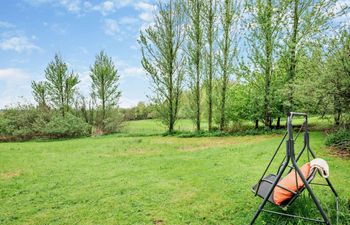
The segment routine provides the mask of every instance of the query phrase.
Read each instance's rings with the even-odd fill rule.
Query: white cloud
[[[136,106],[140,100],[138,99],[132,99],[124,97],[123,98],[123,94],[120,98],[119,103],[119,107],[124,108],[130,108]]]
[[[79,81],[80,79],[79,85],[78,83],[79,92],[85,96],[89,96],[91,84],[90,71],[87,70],[79,74]]]
[[[131,76],[136,77],[134,76],[139,77],[145,78],[143,77],[147,76],[145,74],[145,72],[142,67],[128,67],[124,69],[123,68],[121,75],[123,77],[133,77]]]
[[[135,4],[135,9],[147,11],[153,11],[154,9],[154,5],[144,2],[139,2]]]
[[[104,30],[105,34],[112,36],[114,36],[120,32],[119,26],[117,21],[112,19],[105,19],[104,22]]]
[[[118,7],[119,9],[119,4],[113,1],[106,1],[94,6],[91,5],[90,8],[93,10],[99,11],[102,15],[108,15],[110,13],[116,12],[115,11]]]
[[[119,20],[119,24],[126,25],[131,25],[129,26],[137,24],[139,20],[133,17],[125,16],[127,17],[123,17]]]
[[[67,32],[67,25],[63,26],[59,24],[55,24],[51,25],[50,29],[54,32],[61,35],[65,35]]]
[[[8,22],[4,21],[0,21],[0,28],[13,28],[16,26]]]
[[[144,12],[139,14],[140,19],[142,19],[144,21],[148,22],[152,22],[153,20],[153,14],[148,12]]]
[[[139,18],[143,21],[147,23],[151,23],[153,21],[154,15],[153,15],[156,8],[154,5],[144,2],[139,2],[135,4],[134,7],[136,10],[141,11],[139,15]]]
[[[31,4],[35,5],[48,4],[52,5],[56,7],[61,7],[65,8],[68,12],[72,13],[79,14],[83,12],[97,11],[104,15],[104,16],[114,12],[118,9],[131,5],[136,1],[134,0],[113,0],[97,1],[100,3],[94,3],[90,1],[76,0],[25,0]]]
[[[55,6],[59,6],[64,8],[68,11],[72,13],[79,13],[82,9],[83,5],[81,0],[27,0],[25,1],[33,5],[49,4]]]
[[[0,49],[5,50],[13,50],[20,53],[23,52],[30,52],[33,50],[41,50],[39,47],[32,43],[31,42],[27,37],[23,36],[15,36],[1,41],[0,44]]]
[[[3,107],[8,106],[17,102],[27,102],[20,96],[30,96],[29,101],[32,101],[30,85],[30,75],[26,72],[20,69],[16,68],[5,68],[1,69],[0,67],[0,81],[3,85],[3,88],[0,89],[0,108],[5,108]]]
[[[70,12],[76,13],[80,12],[81,8],[81,1],[79,0],[59,0],[59,3],[64,7]]]
[[[24,79],[29,78],[29,75],[22,70],[17,68],[8,68],[4,69],[0,69],[0,80],[7,81],[14,79]]]

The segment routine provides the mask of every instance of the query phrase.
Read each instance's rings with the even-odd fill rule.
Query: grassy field
[[[145,135],[155,135],[165,133],[167,130],[167,126],[163,125],[161,121],[156,119],[152,119],[148,120],[144,120],[132,121],[127,122],[123,130],[121,131],[124,133],[131,134],[136,135],[134,134]],[[195,129],[195,125],[193,123],[190,119],[182,119],[177,122],[175,126],[175,130],[180,131],[192,131]],[[206,122],[202,122],[201,127],[205,130],[208,126]]]
[[[116,135],[109,136],[60,141],[36,141],[21,143],[0,143],[0,224],[236,224],[248,224],[261,199],[255,198],[250,189],[258,180],[282,135],[269,135],[237,137],[187,138],[153,136],[143,137],[123,137]],[[320,132],[312,132],[311,137],[311,144],[316,154],[329,162],[331,169],[331,179],[341,198],[340,224],[350,224],[350,214],[347,203],[350,196],[350,161],[336,156],[324,147],[324,135]],[[152,132],[157,133],[162,131],[161,125],[152,121],[137,121],[127,125],[128,132],[133,133]],[[299,198],[289,210],[311,216],[318,216],[306,193],[304,198]],[[321,187],[314,190],[333,220],[335,218],[333,199],[330,191]],[[286,224],[286,220],[278,217],[262,214],[257,224]],[[306,224],[300,221],[290,220],[288,224]],[[191,127],[191,121],[183,121],[184,127]],[[278,163],[272,166],[277,169]],[[269,205],[270,210],[276,208]]]

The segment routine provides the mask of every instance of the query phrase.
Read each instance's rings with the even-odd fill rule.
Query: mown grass
[[[145,137],[121,137],[117,135],[61,141],[14,143],[0,143],[0,224],[239,224],[248,224],[261,200],[253,197],[250,188],[258,180],[282,135],[267,135],[236,137],[222,137],[188,138],[153,136]],[[318,131],[311,134],[312,147],[317,154],[329,162],[331,169],[331,179],[341,198],[341,207],[340,224],[350,224],[350,213],[346,202],[350,195],[350,165],[349,160],[332,156],[324,146],[324,135]],[[316,189],[316,194],[334,220],[333,200],[330,192],[326,189]],[[306,210],[306,206],[314,208],[307,196],[295,202],[291,210],[311,216],[318,216],[314,210]],[[263,213],[256,224],[286,224],[286,220]],[[292,220],[288,224],[305,224],[304,222]],[[139,132],[135,125],[131,127],[135,132]],[[140,122],[140,127],[148,127]],[[272,168],[277,169],[277,162]],[[276,209],[273,205],[268,208]],[[281,159],[282,154],[277,158]],[[154,129],[159,129],[154,125]]]

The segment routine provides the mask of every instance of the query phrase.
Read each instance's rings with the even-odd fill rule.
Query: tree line
[[[84,97],[77,88],[80,81],[78,74],[71,70],[60,54],[56,54],[44,71],[45,77],[44,81],[32,82],[33,95],[37,105],[24,105],[0,111],[0,136],[18,137],[69,137],[96,134],[112,133],[120,130],[124,120],[153,119],[161,119],[166,125],[169,133],[173,132],[176,121],[181,118],[191,118],[197,131],[203,130],[203,121],[207,121],[209,131],[227,131],[244,121],[252,121],[257,129],[262,126],[269,128],[281,127],[281,119],[288,111],[301,111],[322,116],[332,115],[335,127],[349,129],[350,117],[350,36],[348,27],[342,27],[334,20],[347,11],[348,7],[335,13],[337,1],[329,0],[306,1],[302,0],[284,0],[280,1],[268,0],[168,0],[159,2],[155,14],[154,23],[140,33],[139,41],[142,58],[141,63],[149,78],[153,92],[150,97],[151,103],[141,103],[129,109],[120,109],[117,104],[121,94],[119,87],[120,74],[111,58],[103,51],[97,54],[89,72],[91,80],[90,94]]]
[[[334,19],[349,11],[346,7],[339,9],[336,0],[318,0],[314,1],[304,0],[247,0],[243,1],[233,0],[169,0],[158,3],[153,23],[140,34],[139,42],[142,54],[142,65],[151,79],[153,94],[151,98],[169,131],[173,132],[175,123],[178,118],[180,109],[184,107],[189,116],[194,121],[197,131],[201,131],[201,121],[207,120],[209,132],[217,127],[222,131],[227,130],[230,123],[245,120],[254,121],[257,128],[260,121],[266,127],[280,126],[280,118],[288,111],[303,111],[314,114],[323,115],[333,114],[335,125],[343,125],[349,122],[350,60],[350,39],[349,28],[340,26]]]
[[[91,85],[90,92],[88,97],[83,96],[78,90],[78,85],[80,81],[78,74],[70,70],[60,54],[56,54],[53,59],[47,66],[44,72],[45,76],[45,81],[32,81],[32,91],[34,99],[37,103],[36,107],[29,105],[23,105],[3,110],[0,122],[0,136],[4,136],[5,139],[29,139],[35,137],[47,137],[51,138],[72,137],[94,134],[107,134],[119,131],[122,125],[123,118],[118,108],[118,101],[121,95],[119,88],[119,82],[120,76],[112,58],[102,51],[96,55],[95,61],[90,67],[89,75],[91,80]]]

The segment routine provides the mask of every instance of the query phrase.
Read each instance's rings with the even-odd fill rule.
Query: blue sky
[[[1,1],[0,14],[0,108],[21,101],[32,102],[30,83],[34,80],[44,80],[44,68],[52,59],[55,53],[59,52],[66,61],[71,69],[78,73],[81,80],[79,88],[82,93],[87,95],[90,89],[89,66],[93,63],[96,53],[103,49],[113,58],[121,76],[120,88],[123,94],[119,104],[123,107],[129,107],[134,105],[139,101],[147,101],[146,95],[150,92],[147,78],[140,64],[140,52],[137,40],[140,30],[152,23],[154,9],[154,0],[111,0],[103,1],[89,0],[14,0],[12,1]]]

